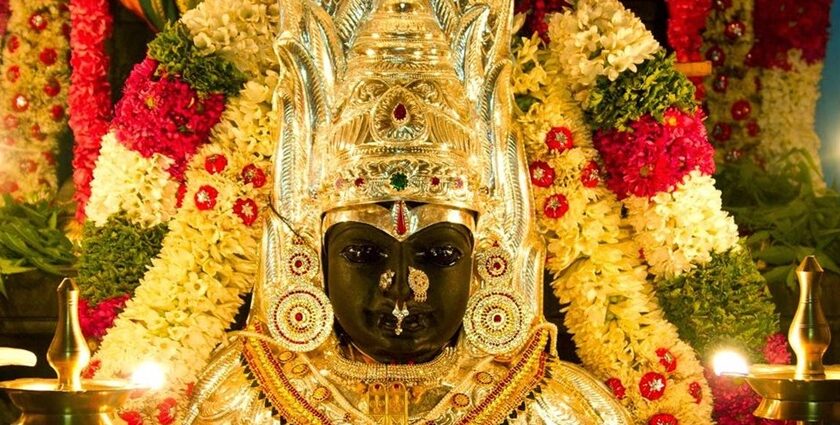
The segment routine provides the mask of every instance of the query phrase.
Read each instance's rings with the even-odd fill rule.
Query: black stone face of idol
[[[469,296],[472,267],[473,237],[469,229],[463,225],[443,222],[427,227],[401,242],[373,226],[357,222],[339,223],[330,228],[325,236],[324,263],[327,292],[334,309],[337,333],[344,340],[379,362],[392,364],[421,363],[431,360],[456,337],[461,327]],[[427,273],[430,283],[426,302],[415,302],[408,280],[410,266]],[[401,335],[395,333],[397,320],[392,313],[397,302],[408,307],[409,315],[403,321]],[[380,277],[388,270],[395,272],[391,285],[385,289],[379,287]]]

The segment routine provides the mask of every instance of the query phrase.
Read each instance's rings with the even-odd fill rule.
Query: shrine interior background
[[[823,284],[825,310],[836,335],[840,335],[840,229],[838,186],[840,182],[840,72],[840,35],[834,30],[827,39],[824,57],[811,63],[820,66],[821,74],[790,77],[806,88],[784,94],[793,99],[788,107],[797,113],[784,121],[800,123],[788,132],[751,127],[746,120],[734,119],[744,128],[738,129],[714,121],[723,112],[715,112],[711,102],[741,100],[735,95],[716,94],[712,80],[735,67],[751,68],[761,66],[741,63],[720,68],[710,53],[715,44],[714,38],[696,40],[695,52],[685,53],[679,62],[710,63],[710,69],[694,79],[701,88],[705,85],[708,135],[716,150],[718,188],[723,192],[724,209],[734,215],[744,237],[765,233],[768,237],[749,245],[770,290],[782,331],[789,325],[796,306],[797,292],[792,269],[806,255],[816,252],[828,272]],[[74,274],[75,255],[55,253],[55,264],[41,269],[28,263],[0,263],[3,273],[0,300],[0,345],[23,348],[39,353],[45,353],[55,325],[54,289],[63,274]],[[80,164],[72,133],[67,125],[66,108],[52,108],[45,117],[62,125],[32,131],[36,139],[52,130],[48,139],[55,142],[54,156],[38,159],[37,165],[48,164],[56,169],[50,181],[25,180],[38,174],[34,168],[27,170],[29,162],[21,162],[22,177],[0,174],[0,192],[14,195],[29,185],[42,186],[58,195],[49,199],[61,208],[40,210],[48,220],[57,211],[68,232],[96,238],[95,232],[74,221],[66,210],[74,198],[73,169]],[[148,15],[143,19],[118,1],[108,2],[114,32],[103,45],[110,59],[105,74],[112,90],[99,98],[107,111],[121,99],[125,83],[134,66],[142,61],[159,27],[180,14],[173,4],[156,16]],[[675,25],[671,13],[679,2],[648,0],[625,0],[621,3],[638,15],[657,40],[671,52],[685,47],[673,47],[668,25]],[[128,298],[112,294],[93,296],[107,307],[90,313],[88,330],[94,340],[101,339]],[[562,359],[579,362],[571,336],[564,331],[562,307],[552,291],[546,277],[545,313],[562,331],[557,345]],[[42,358],[37,368],[0,367],[0,381],[25,376],[50,376],[51,370]],[[811,3],[801,15],[829,15],[834,28],[840,24],[840,8],[826,0]],[[0,0],[0,45],[9,50],[16,30],[11,26],[4,30],[9,5]],[[834,339],[826,355],[826,363],[840,363],[840,338]],[[787,103],[770,98],[761,105],[752,104],[753,112],[778,106],[780,117],[792,112],[774,103]],[[160,242],[165,231],[153,231],[131,234],[132,239]],[[754,5],[756,10],[771,3],[766,1],[715,0],[712,4]],[[795,158],[772,171],[763,167],[776,155]],[[0,108],[14,108],[11,90],[1,86],[0,99],[6,102]],[[800,146],[786,146],[799,152],[791,155],[785,147],[762,148],[785,136],[782,144],[802,142]],[[55,77],[44,77],[45,92],[66,90],[64,86],[54,88]],[[8,423],[13,414],[7,404],[0,412],[0,423]],[[137,251],[136,256],[141,273],[150,254]],[[537,2],[549,11],[560,10],[560,2]],[[778,10],[772,13],[755,15],[779,21]],[[10,65],[0,60],[8,81]],[[146,3],[125,1],[136,10]],[[57,60],[41,52],[41,62]],[[750,89],[744,89],[743,98],[753,99]],[[238,321],[241,325],[247,312],[243,307]],[[720,105],[728,114],[733,104]],[[794,137],[808,131],[815,136]],[[798,71],[782,67],[793,76]],[[807,82],[819,83],[810,89]],[[122,293],[134,289],[123,286]],[[817,30],[828,31],[827,24]],[[131,244],[130,237],[121,243]]]

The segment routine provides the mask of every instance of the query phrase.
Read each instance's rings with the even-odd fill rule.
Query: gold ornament
[[[307,284],[298,284],[290,287],[277,295],[272,302],[269,312],[269,330],[271,334],[279,344],[290,351],[301,352],[306,352],[318,347],[328,338],[332,331],[333,315],[333,309],[327,296],[319,289]]]
[[[427,274],[421,270],[409,266],[408,284],[414,295],[414,300],[419,303],[427,302],[427,294],[430,284],[429,278]]]
[[[409,316],[409,310],[404,302],[401,308],[399,301],[395,305],[394,309],[391,314],[397,319],[395,330],[395,335],[401,335],[402,331],[403,331],[402,327],[402,323],[405,318]]]
[[[476,265],[477,271],[482,280],[487,284],[492,285],[503,283],[511,278],[512,256],[503,248],[497,242],[489,248],[478,251],[476,255]]]
[[[389,269],[384,272],[380,277],[379,282],[379,288],[383,290],[383,291],[388,289],[392,283],[396,273]]]
[[[471,296],[464,319],[464,329],[468,341],[477,348],[489,354],[497,355],[508,354],[516,351],[526,341],[533,318],[533,314],[519,295],[501,288],[486,288]]]

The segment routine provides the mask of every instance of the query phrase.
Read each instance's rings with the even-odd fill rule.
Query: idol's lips
[[[411,314],[402,321],[401,326],[403,333],[401,334],[417,332],[425,328],[426,328],[426,320],[425,314]],[[395,333],[397,323],[397,319],[390,313],[385,314],[380,314],[377,323],[378,327],[387,331]]]

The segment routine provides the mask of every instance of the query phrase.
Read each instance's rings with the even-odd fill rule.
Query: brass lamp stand
[[[795,420],[800,424],[831,424],[840,423],[840,365],[824,366],[822,360],[831,338],[830,329],[821,307],[819,285],[823,270],[814,256],[809,256],[803,260],[797,269],[800,291],[799,304],[788,333],[788,340],[796,355],[796,365],[753,365],[745,378],[754,391],[762,397],[762,401],[753,414],[759,417],[770,419]]]
[[[118,423],[115,416],[119,408],[132,392],[141,389],[131,386],[127,381],[111,380],[81,380],[81,373],[90,360],[90,352],[80,329],[78,314],[79,287],[72,280],[66,279],[58,286],[59,313],[58,322],[54,336],[47,353],[47,359],[57,374],[58,379],[42,379],[31,378],[0,382],[0,388],[8,393],[12,401],[23,413],[14,425],[42,425],[51,424],[74,425],[109,425]]]

